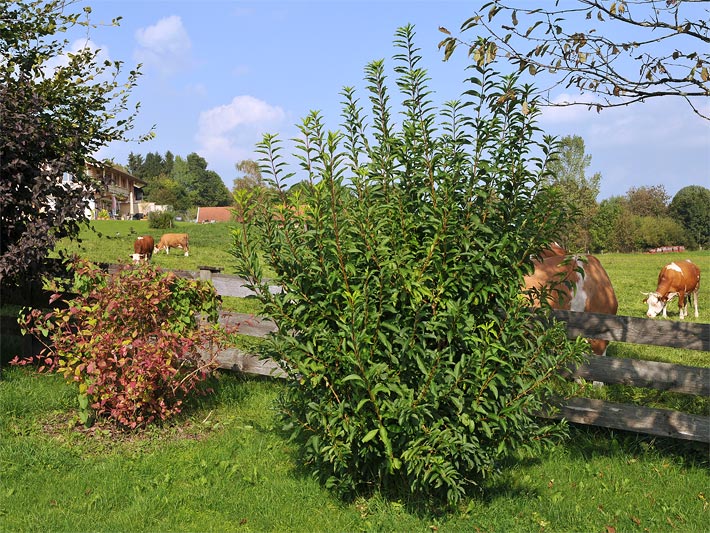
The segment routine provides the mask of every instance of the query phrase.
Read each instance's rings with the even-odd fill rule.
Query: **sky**
[[[101,57],[123,61],[131,68],[142,62],[142,75],[131,99],[142,104],[133,134],[139,136],[155,126],[155,139],[144,143],[113,143],[96,155],[126,165],[129,153],[170,152],[183,158],[194,151],[206,159],[209,169],[217,172],[230,190],[238,174],[234,165],[241,160],[259,158],[254,149],[264,133],[278,134],[284,141],[297,135],[297,124],[312,110],[320,111],[329,130],[340,128],[341,92],[344,86],[353,86],[365,104],[364,66],[375,59],[385,59],[391,91],[395,91],[392,55],[396,52],[393,42],[397,28],[413,23],[424,69],[428,71],[435,104],[459,98],[466,87],[468,57],[462,47],[445,63],[437,44],[445,37],[439,30],[440,25],[455,33],[483,2],[476,0],[429,1],[413,0],[350,1],[346,0],[279,1],[197,0],[82,0],[78,4],[92,6],[91,21],[100,25],[90,32],[91,45],[101,48]],[[679,98],[663,97],[621,108],[605,109],[600,114],[583,106],[545,109],[539,123],[546,133],[557,136],[580,135],[592,160],[586,175],[601,174],[599,200],[626,194],[630,188],[662,185],[670,197],[687,185],[710,187],[710,121],[701,119]],[[560,90],[551,97],[563,99],[575,98],[575,94]],[[102,25],[121,15],[120,27]],[[77,46],[87,38],[83,34],[71,46]],[[710,114],[710,103],[701,104]],[[469,31],[461,36],[473,38]]]

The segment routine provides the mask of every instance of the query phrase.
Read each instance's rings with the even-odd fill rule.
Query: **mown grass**
[[[87,431],[74,427],[72,413],[76,392],[54,375],[37,375],[25,369],[12,368],[0,383],[0,531],[229,531],[318,532],[371,531],[375,532],[488,531],[524,532],[631,531],[705,531],[709,519],[707,449],[665,440],[646,439],[618,432],[572,429],[572,439],[541,458],[521,457],[519,461],[506,465],[502,478],[485,483],[482,494],[476,495],[451,512],[424,512],[425,502],[388,500],[374,493],[343,502],[302,472],[291,445],[280,432],[271,406],[285,383],[220,374],[215,382],[215,396],[195,403],[176,423],[139,434],[118,432],[104,424]]]
[[[686,322],[710,323],[710,250],[679,253],[657,254],[605,254],[597,256],[610,277],[619,301],[618,315],[645,318],[647,307],[643,302],[645,292],[655,291],[658,275],[663,266],[671,262],[690,259],[699,266],[701,273],[701,284],[699,294],[699,317],[695,318],[691,305],[690,314]],[[677,349],[645,345],[611,342],[607,355],[695,366],[706,367],[710,366],[710,353],[701,351]],[[668,305],[668,320],[678,320],[677,298]],[[661,317],[653,320],[666,320]]]
[[[0,383],[0,531],[378,531],[502,531],[511,532],[706,531],[710,516],[710,465],[707,446],[600,429],[571,428],[571,439],[540,458],[523,457],[503,467],[502,477],[485,481],[481,491],[452,512],[430,512],[425,502],[386,499],[377,494],[363,495],[351,501],[342,501],[305,474],[293,448],[280,431],[273,408],[276,397],[287,384],[280,380],[248,379],[221,372],[215,379],[215,395],[196,402],[174,423],[139,434],[119,432],[104,422],[88,430],[76,426],[76,391],[55,375],[38,375],[23,368],[5,368]],[[599,256],[614,284],[620,303],[619,314],[644,317],[641,291],[653,291],[660,266],[672,259],[691,257],[706,272],[710,271],[710,252],[695,252],[675,255],[613,254]],[[166,268],[195,269],[200,265],[221,266],[230,274],[229,224],[196,225],[184,224],[173,230],[191,233],[191,257],[157,255],[153,262]],[[131,254],[134,233],[150,233],[145,222],[108,221],[97,224],[104,235],[85,237],[80,253],[93,261],[108,262]],[[614,343],[609,348],[613,355],[709,366],[708,353]],[[255,299],[225,299],[225,305],[236,311],[259,314]],[[637,389],[603,387],[605,398],[617,395],[628,401],[639,401]],[[700,322],[710,322],[709,284],[704,284],[700,299]],[[666,404],[675,400],[657,396],[651,400]],[[676,307],[669,319],[678,319]]]

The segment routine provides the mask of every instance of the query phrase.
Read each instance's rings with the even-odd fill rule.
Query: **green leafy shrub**
[[[171,211],[151,211],[148,215],[148,224],[149,228],[160,229],[167,229],[174,228],[175,212]]]
[[[538,452],[566,433],[564,424],[551,424],[533,415],[546,407],[546,399],[560,379],[558,369],[581,355],[583,342],[569,343],[563,326],[540,320],[521,291],[524,275],[532,269],[529,258],[553,240],[563,214],[557,196],[545,186],[547,165],[555,151],[554,139],[536,140],[538,111],[531,87],[518,85],[514,76],[502,77],[488,67],[472,66],[464,101],[447,102],[439,112],[432,103],[410,26],[397,30],[396,81],[403,103],[401,127],[394,126],[383,61],[371,62],[365,69],[372,125],[366,123],[353,88],[344,88],[343,131],[326,131],[317,112],[301,121],[297,156],[307,180],[295,195],[286,193],[285,182],[293,176],[282,156],[279,138],[267,134],[260,145],[262,170],[279,196],[271,202],[238,206],[246,214],[232,233],[238,270],[260,294],[266,314],[275,319],[280,331],[265,346],[264,354],[280,361],[294,383],[279,401],[281,415],[294,440],[301,443],[306,465],[329,486],[348,496],[374,489],[454,504],[519,450]],[[262,252],[284,292],[273,294],[262,280]]]
[[[143,427],[157,420],[164,420],[180,412],[184,402],[192,395],[206,393],[205,381],[215,366],[213,356],[221,345],[224,331],[213,325],[218,320],[219,300],[213,287],[195,280],[176,277],[172,272],[162,272],[149,265],[124,265],[115,275],[109,275],[89,263],[81,262],[74,266],[75,275],[70,288],[75,294],[67,300],[66,304],[47,313],[35,308],[20,319],[24,332],[37,336],[46,346],[36,358],[14,362],[20,365],[39,361],[40,369],[61,373],[68,381],[78,383],[82,422],[88,424],[93,416],[108,416],[127,428]]]

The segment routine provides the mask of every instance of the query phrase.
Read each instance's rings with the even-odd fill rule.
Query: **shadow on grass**
[[[678,460],[687,466],[710,468],[710,458],[706,444],[663,437],[658,437],[626,431],[570,424],[570,439],[564,446],[572,457],[587,461],[595,457],[644,456],[650,455],[656,457]]]

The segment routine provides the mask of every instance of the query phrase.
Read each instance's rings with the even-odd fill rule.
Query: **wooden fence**
[[[583,398],[574,398],[558,404],[559,410],[552,418],[564,418],[571,422],[688,440],[710,443],[710,416],[693,415],[671,410],[621,404]],[[710,324],[685,323],[673,321],[645,319],[621,316],[553,311],[557,319],[566,322],[568,337],[587,336],[615,341],[699,350],[710,352]],[[710,368],[688,366],[648,361],[591,355],[586,363],[570,373],[571,377],[611,384],[619,384],[710,397]],[[277,363],[271,360],[263,360],[237,349],[231,348],[219,353],[218,359],[221,368],[252,374],[286,377]],[[221,322],[228,325],[240,324],[239,330],[242,334],[262,337],[277,329],[273,323],[263,318],[223,312]]]
[[[659,409],[580,398],[573,398],[558,404],[560,410],[553,418],[564,418],[571,422],[701,442],[710,443],[710,416],[694,415],[666,409]],[[555,318],[566,323],[569,338],[581,336],[620,342],[691,349],[710,353],[710,324],[562,311],[553,311]],[[586,363],[571,373],[571,377],[611,384],[619,384],[710,397],[710,368],[696,367],[613,357],[590,356]],[[286,377],[276,362],[262,359],[235,348],[229,348],[219,353],[217,359],[221,368],[240,372],[281,378]],[[178,275],[212,281],[220,295],[243,296],[249,294],[239,277],[220,274],[217,268],[201,267],[199,272],[175,271]],[[239,324],[239,332],[244,335],[262,337],[276,330],[275,325],[265,318],[242,314],[222,312],[219,321],[226,325]]]

